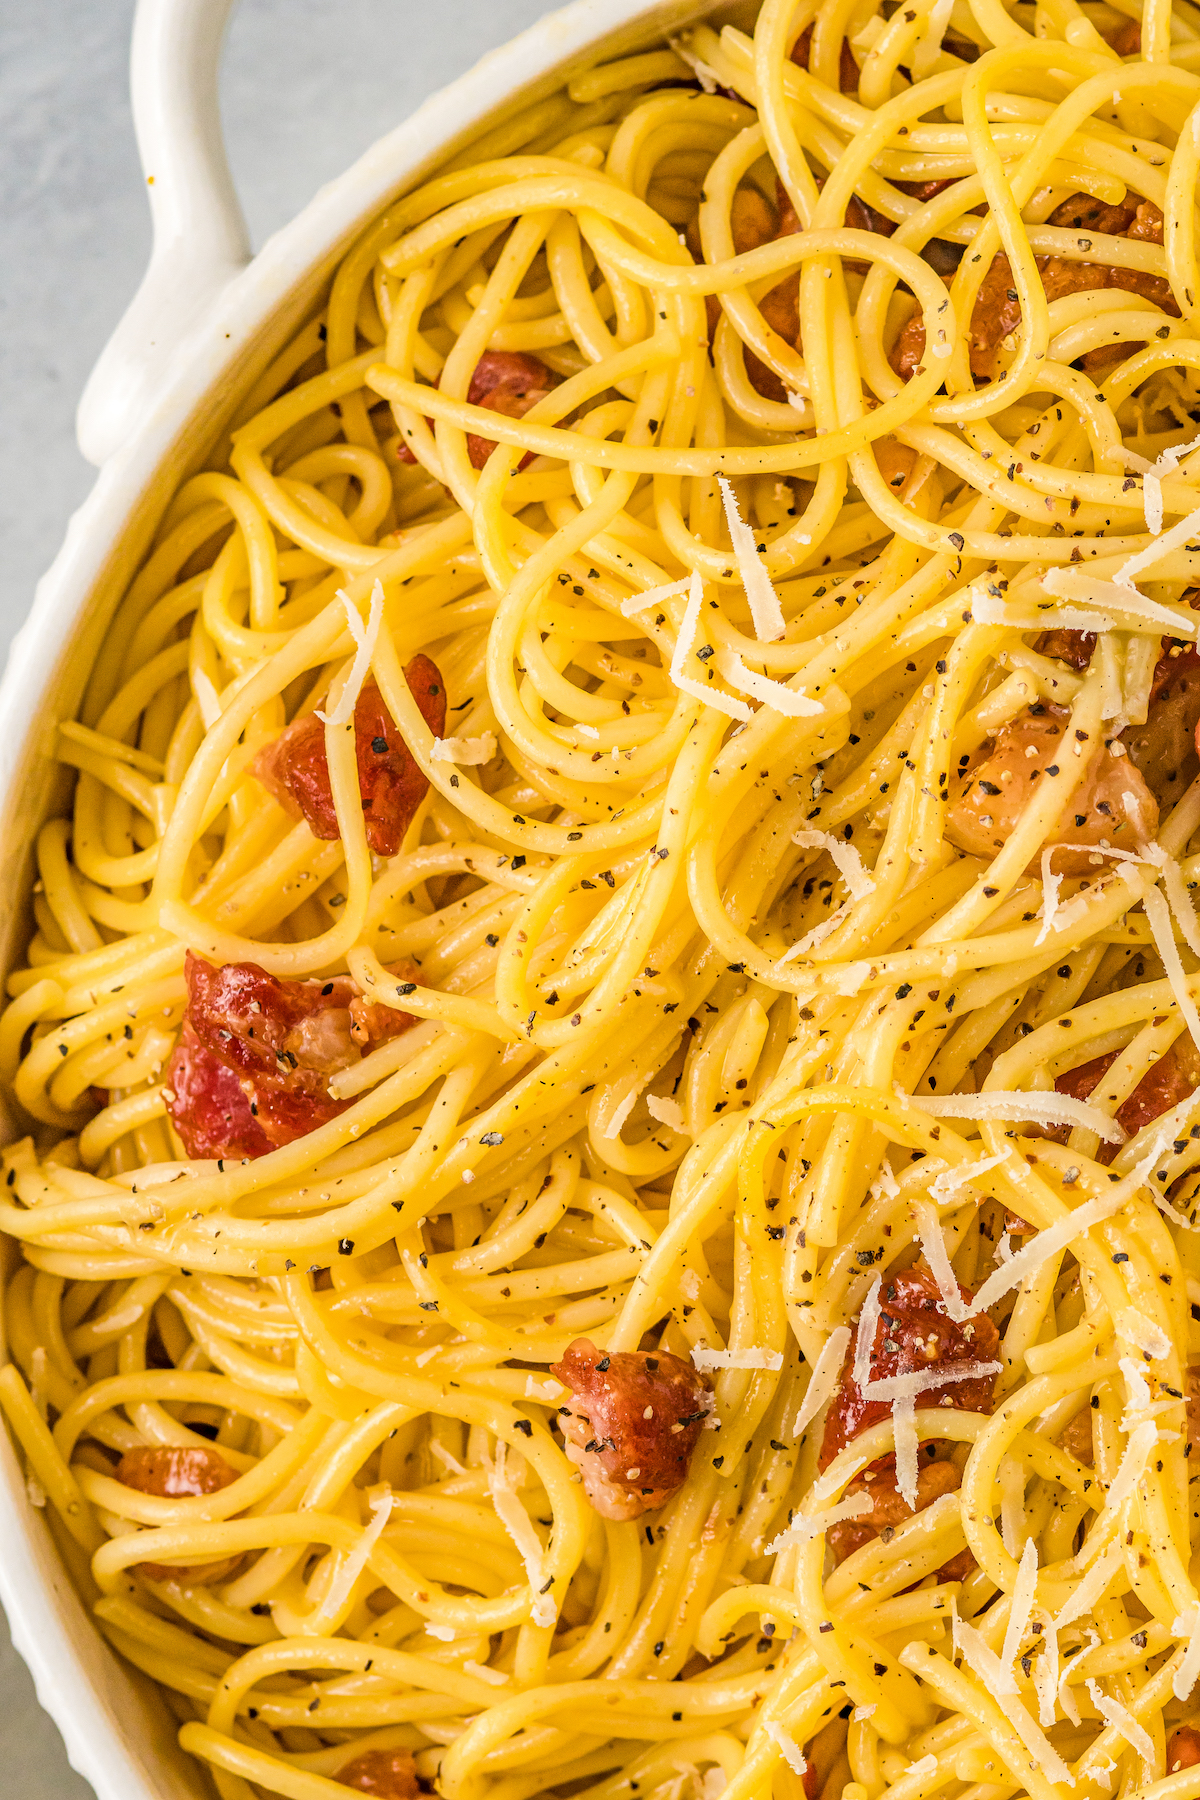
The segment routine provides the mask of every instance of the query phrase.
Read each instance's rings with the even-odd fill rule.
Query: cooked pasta
[[[56,747],[74,797],[39,833],[28,960],[9,977],[0,1062],[30,1132],[5,1150],[1,1226],[21,1246],[5,1295],[0,1401],[62,1557],[115,1651],[155,1680],[222,1800],[435,1791],[450,1799],[1008,1800],[1009,1795],[1200,1797],[1200,1511],[1188,1477],[1200,1427],[1200,654],[1200,351],[1196,253],[1200,9],[1122,0],[771,0],[586,72],[482,138],[372,224],[166,512]]]

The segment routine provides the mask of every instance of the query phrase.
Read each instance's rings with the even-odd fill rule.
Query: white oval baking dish
[[[32,843],[50,805],[56,774],[49,752],[56,722],[74,713],[98,642],[180,479],[201,463],[237,401],[311,306],[353,237],[380,209],[473,137],[597,61],[638,49],[698,16],[743,10],[712,0],[579,0],[550,15],[430,99],[312,201],[252,259],[225,157],[216,100],[220,45],[234,0],[139,0],[134,27],[131,79],[135,122],[152,211],[155,242],[146,278],[88,381],[78,420],[81,448],[100,468],[93,490],[70,522],[63,545],[38,586],[28,619],[14,640],[0,687],[0,827],[8,876],[0,893],[0,959],[6,974],[30,932],[25,901]],[[176,1723],[157,1693],[107,1649],[75,1593],[42,1517],[30,1503],[8,1437],[0,1430],[0,1593],[16,1646],[33,1673],[39,1699],[62,1731],[71,1764],[106,1800],[209,1800],[206,1776],[176,1748]],[[13,1128],[0,1094],[0,1125]]]

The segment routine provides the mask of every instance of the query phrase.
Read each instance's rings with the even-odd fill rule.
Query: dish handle
[[[218,295],[250,260],[249,236],[228,165],[220,122],[218,76],[222,45],[235,0],[138,0],[132,35],[131,70],[132,109],[140,160],[147,183],[152,223],[152,253],[141,285],[94,367],[79,404],[75,426],[81,451],[93,464],[102,465],[125,442],[166,384],[170,365],[183,342],[212,307]]]

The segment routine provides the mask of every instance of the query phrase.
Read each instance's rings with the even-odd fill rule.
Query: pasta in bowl
[[[22,1252],[6,1291],[0,1402],[76,1583],[117,1652],[156,1680],[221,1797],[681,1795],[853,1799],[1200,1791],[1191,1450],[1198,1427],[1200,852],[1195,201],[1200,44],[1192,8],[764,6],[584,71],[471,147],[366,229],[203,469],[180,484],[56,743],[73,798],[40,832],[29,955],[10,977],[0,1054],[30,1130],[4,1151],[3,1226]]]

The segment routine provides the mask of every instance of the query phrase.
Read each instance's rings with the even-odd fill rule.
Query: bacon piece
[[[1164,638],[1164,652],[1156,666],[1146,723],[1130,726],[1121,734],[1129,759],[1161,803],[1178,798],[1197,773],[1196,738],[1200,720],[1200,657],[1192,644],[1181,647]],[[1200,590],[1193,590],[1192,605],[1200,596]]]
[[[1058,1441],[1062,1448],[1087,1467],[1093,1466],[1094,1456],[1091,1410],[1090,1404],[1077,1412],[1060,1435]]]
[[[664,1505],[686,1478],[692,1452],[712,1403],[708,1384],[688,1363],[670,1353],[601,1353],[589,1339],[576,1339],[550,1372],[570,1390],[573,1406],[560,1409],[560,1421],[571,1460],[582,1470],[585,1488],[595,1510],[607,1519],[628,1520]]]
[[[168,1111],[190,1157],[256,1157],[298,1138],[342,1113],[350,1102],[333,1099],[328,1090],[329,1075],[358,1061],[361,1053],[405,1031],[415,1022],[412,1015],[366,1000],[354,982],[344,975],[325,982],[280,980],[250,962],[215,967],[189,951],[185,964],[188,998],[182,1035],[167,1072]],[[404,962],[389,970],[403,982],[418,979],[415,966]]]
[[[839,86],[842,93],[856,93],[859,85],[859,68],[847,39],[843,37],[841,41],[839,63]],[[808,71],[814,25],[810,23],[797,38],[790,55],[790,61]]]
[[[1023,711],[980,750],[980,759],[963,772],[958,796],[947,811],[946,834],[955,845],[969,853],[991,858],[1009,839],[1038,782],[1047,777],[1072,750],[1064,735],[1070,716],[1067,708],[1039,703]],[[1109,846],[1128,850],[1155,837],[1158,821],[1158,803],[1129,757],[1117,758],[1101,742],[1093,751],[1082,780],[1060,812],[1044,843],[1082,845],[1083,849],[1058,851],[1053,864],[1055,873],[1086,874],[1092,869],[1090,850]],[[1038,872],[1041,849],[1029,863],[1030,872]]]
[[[1200,1729],[1188,1723],[1178,1727],[1167,1741],[1165,1762],[1168,1774],[1200,1764]]]
[[[873,446],[876,460],[885,483],[896,492],[900,492],[904,487],[915,466],[917,459],[917,452],[890,437],[877,440]]]
[[[562,379],[538,358],[521,352],[488,350],[482,355],[473,372],[466,397],[469,403],[512,418],[522,419],[537,401],[560,384]],[[496,446],[495,441],[467,432],[468,457],[473,468],[481,471]],[[397,446],[397,460],[412,465],[418,459],[407,443]],[[519,461],[518,472],[535,459],[530,451]]]
[[[1127,17],[1115,24],[1101,30],[1101,34],[1120,58],[1141,56],[1141,28],[1139,20]]]
[[[365,682],[353,712],[360,793],[369,848],[381,856],[395,856],[429,785],[390,714],[375,681]],[[314,714],[307,714],[291,723],[280,736],[258,752],[249,770],[293,817],[304,820],[316,838],[335,841],[340,835],[330,782],[323,724]],[[429,658],[418,654],[403,671],[420,712],[433,733],[440,737],[445,727],[446,695],[440,672]]]
[[[917,1512],[924,1510],[938,1498],[960,1488],[961,1473],[953,1462],[943,1460],[923,1462],[918,1471],[916,1508],[910,1508],[898,1489],[895,1456],[889,1455],[873,1464],[847,1486],[846,1496],[868,1493],[874,1503],[872,1512],[850,1520],[842,1520],[829,1529],[828,1540],[835,1562],[839,1563],[886,1530],[893,1530]]]
[[[405,1750],[371,1749],[342,1766],[334,1778],[341,1786],[386,1800],[415,1800],[421,1791],[412,1754]]]
[[[1129,727],[1120,735],[1130,759],[1159,801],[1178,795],[1194,777],[1199,766],[1194,746],[1200,722],[1200,657],[1193,642],[1162,637],[1160,657],[1154,672],[1147,719],[1143,725]],[[1088,667],[1095,645],[1095,633],[1056,628],[1039,636],[1034,647],[1042,654],[1067,663],[1078,671]],[[1196,609],[1200,606],[1200,588],[1191,588],[1182,597],[1182,602]]]
[[[1131,1137],[1193,1093],[1200,1082],[1200,1054],[1188,1033],[1184,1032],[1156,1063],[1151,1066],[1116,1112],[1116,1121]],[[1113,1052],[1090,1060],[1058,1076],[1055,1081],[1055,1091],[1084,1101],[1091,1095],[1115,1060],[1117,1053]],[[1118,1145],[1100,1145],[1096,1159],[1106,1165],[1114,1159]],[[1041,1134],[1063,1143],[1067,1142],[1069,1127],[1059,1126],[1047,1129]]]
[[[198,1446],[140,1446],[124,1454],[115,1472],[116,1480],[136,1491],[165,1498],[197,1497],[217,1493],[235,1482],[237,1474],[216,1450]],[[139,1572],[150,1580],[175,1581],[185,1585],[210,1584],[225,1579],[242,1560],[240,1555],[192,1567],[164,1565],[148,1562],[136,1565]]]
[[[1020,324],[1021,312],[1010,264],[1004,251],[994,257],[978,291],[968,331],[971,372],[978,378],[994,380],[998,347]],[[1174,317],[1181,316],[1169,284],[1164,278],[1103,263],[1080,262],[1055,256],[1040,256],[1035,259],[1048,302],[1079,292],[1119,289],[1141,295]],[[1132,193],[1117,207],[1080,193],[1061,203],[1049,216],[1048,224],[1162,244],[1163,216],[1155,204]],[[924,328],[919,314],[914,314],[902,329],[888,359],[894,371],[906,381],[920,363],[924,350]],[[1087,353],[1110,361],[1115,349],[1119,361],[1142,346],[1128,343]]]
[[[936,1571],[936,1579],[938,1583],[963,1582],[979,1567],[976,1560],[969,1548],[965,1547]]]
[[[881,1290],[881,1310],[869,1361],[869,1380],[881,1380],[908,1373],[929,1371],[994,1360],[1000,1336],[988,1315],[980,1313],[960,1324],[946,1316],[936,1281],[930,1272],[918,1266],[884,1280]],[[868,1428],[891,1416],[891,1401],[865,1399],[852,1375],[857,1335],[844,1363],[839,1388],[828,1413],[818,1466],[823,1471],[843,1447]],[[951,1404],[958,1411],[991,1412],[994,1377],[981,1376],[918,1391],[915,1406]],[[973,1298],[969,1291],[959,1287],[965,1304]]]

